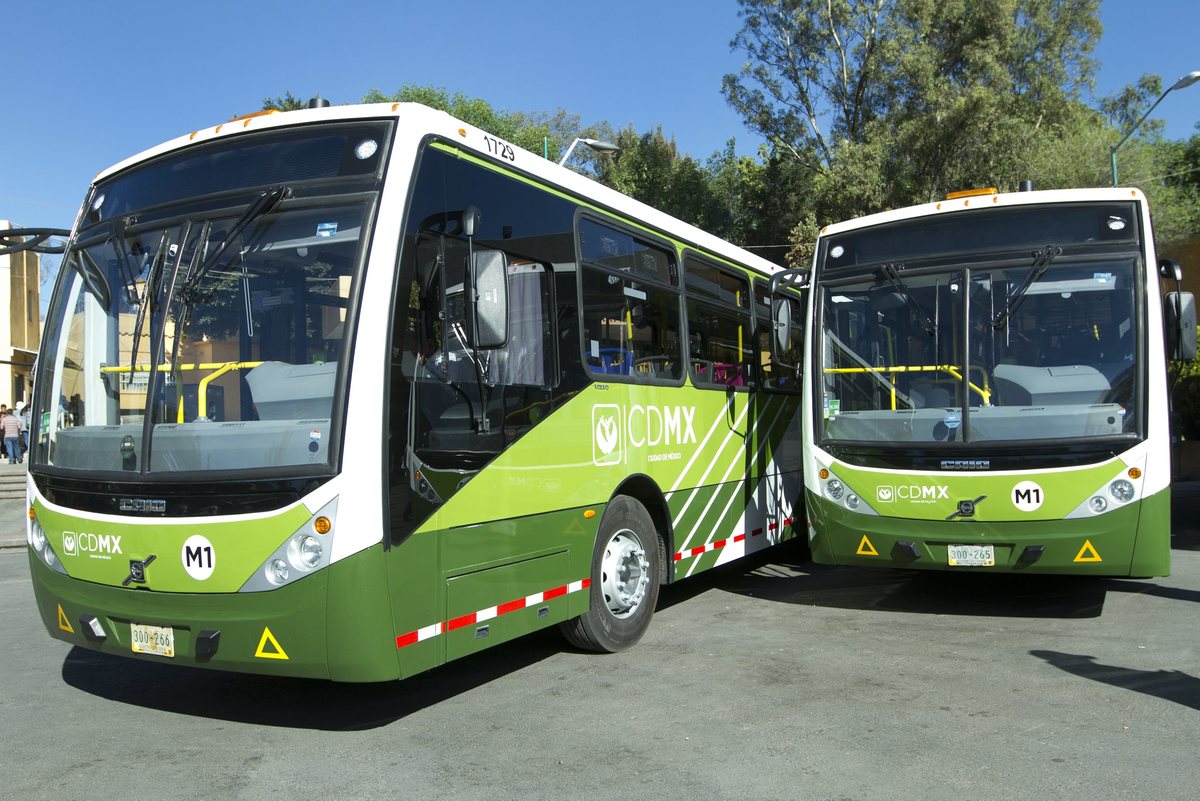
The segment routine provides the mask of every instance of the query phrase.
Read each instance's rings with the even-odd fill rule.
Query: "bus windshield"
[[[344,384],[350,305],[363,256],[378,181],[347,183],[342,175],[287,175],[287,158],[278,174],[249,174],[269,186],[237,187],[248,173],[221,168],[241,147],[223,146],[154,163],[94,189],[79,236],[64,256],[61,276],[48,317],[48,338],[38,372],[36,440],[37,460],[50,467],[113,477],[202,471],[269,470],[327,472],[334,462],[340,428],[337,386]],[[164,189],[178,185],[158,180],[174,163],[183,181],[193,172],[215,191],[199,197],[176,197]],[[275,135],[255,145],[262,165],[315,137],[311,132],[288,137]],[[126,203],[161,201],[149,210],[111,216],[100,212],[117,201]],[[342,138],[340,146],[353,149],[362,132]],[[335,137],[323,147],[336,150],[340,140]],[[299,178],[293,185],[271,180]]]
[[[817,356],[822,362],[819,421],[823,441],[898,446],[914,443],[992,443],[1108,437],[1139,432],[1137,293],[1140,267],[1136,252],[1114,247],[1101,252],[1053,246],[1035,252],[978,254],[921,261],[911,268],[886,263],[845,278],[826,272],[820,288],[821,337]]]

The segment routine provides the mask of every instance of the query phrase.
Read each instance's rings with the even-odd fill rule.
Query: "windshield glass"
[[[64,256],[63,271],[47,322],[47,339],[38,374],[36,457],[40,463],[63,469],[132,475],[273,468],[325,472],[334,464],[340,428],[337,387],[345,381],[343,358],[349,345],[348,314],[363,256],[374,193],[309,183],[241,193],[218,204],[210,197],[156,208],[152,220],[142,223],[135,215],[95,221]],[[183,162],[192,166],[199,157],[191,153]],[[92,197],[103,197],[104,185]]]
[[[1100,437],[1136,431],[1136,259],[1130,256],[1077,256],[1056,258],[1048,267],[1032,258],[988,262],[974,259],[972,265],[897,271],[899,282],[883,268],[868,276],[822,286],[822,337],[819,356],[823,366],[821,423],[824,441],[892,443],[970,443]]]

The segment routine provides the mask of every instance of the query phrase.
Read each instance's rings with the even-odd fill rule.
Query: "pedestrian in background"
[[[21,425],[20,436],[20,444],[23,461],[23,454],[28,451],[29,444],[29,434],[31,419],[31,409],[30,405],[23,402],[18,402],[17,407],[17,415]]]
[[[0,430],[3,434],[5,447],[9,458],[9,464],[16,464],[20,459],[20,422],[16,415],[11,413],[5,408],[0,414]]]

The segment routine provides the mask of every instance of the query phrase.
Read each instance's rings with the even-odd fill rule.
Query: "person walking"
[[[28,452],[29,446],[29,434],[31,419],[31,409],[30,405],[20,401],[17,405],[17,414],[20,424],[20,438],[21,460],[23,461],[24,454]]]
[[[9,464],[17,464],[20,458],[20,423],[15,414],[9,413],[6,408],[0,417],[0,430],[3,434],[5,447],[9,458]]]

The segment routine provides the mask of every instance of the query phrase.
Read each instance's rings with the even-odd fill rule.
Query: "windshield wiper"
[[[1033,253],[1033,262],[1029,271],[1024,280],[1010,295],[1006,306],[995,315],[992,322],[993,329],[1002,330],[1006,325],[1008,318],[1017,310],[1030,286],[1045,273],[1055,258],[1062,254],[1062,247],[1048,245]]]
[[[899,275],[897,266],[889,263],[883,263],[880,268],[883,274],[902,297],[906,304],[916,317],[918,322],[928,335],[933,336],[936,332],[936,327],[919,303],[911,296]]]
[[[253,222],[260,217],[273,211],[286,196],[291,192],[288,186],[276,186],[263,191],[230,228],[216,249],[203,260],[194,272],[190,268],[184,280],[180,293],[185,306],[190,306],[193,299],[195,288],[207,273],[217,264],[240,234]]]
[[[171,357],[169,365],[177,386],[180,386],[179,377],[180,370],[178,360],[181,343],[188,321],[190,306],[181,302],[181,307],[177,310]],[[206,221],[197,238],[191,258],[188,264],[187,275],[191,275],[201,257],[202,243],[206,242],[211,229],[211,221]],[[175,293],[175,286],[180,274],[180,266],[183,256],[184,247],[179,248],[179,258],[172,273],[171,284],[165,297],[174,299]],[[184,246],[189,241],[192,224],[190,220],[181,241]],[[171,312],[168,306],[168,317]]]
[[[158,248],[151,261],[138,305],[138,312],[135,323],[131,348],[130,373],[130,381],[137,366],[137,359],[142,331],[148,312],[149,306],[153,296],[156,272],[156,268],[165,263],[168,244],[168,233],[164,232],[160,240]]]
[[[118,258],[119,267],[125,287],[126,299],[129,305],[134,306],[139,304],[136,278],[137,278],[130,261],[131,256],[126,246],[127,228],[130,222],[135,220],[131,217],[118,217],[113,219],[110,225],[110,235],[109,239],[113,244],[113,248]]]

